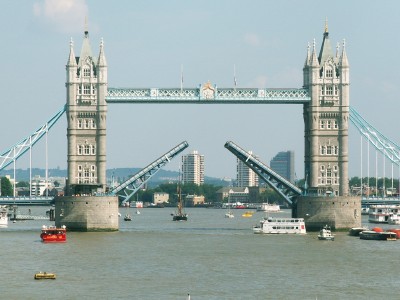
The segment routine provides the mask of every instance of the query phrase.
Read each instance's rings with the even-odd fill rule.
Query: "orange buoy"
[[[383,232],[383,229],[379,227],[375,227],[371,229],[373,230],[371,231],[379,232]]]

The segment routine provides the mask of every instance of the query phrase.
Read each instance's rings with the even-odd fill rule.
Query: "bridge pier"
[[[64,196],[64,197],[55,197],[55,224],[57,227],[65,225],[69,231],[82,231],[86,232],[99,231],[118,231],[119,227],[118,212],[118,196]]]
[[[320,230],[323,226],[328,225],[337,230],[346,230],[355,227],[361,227],[361,197],[341,196],[330,197],[328,196],[299,196],[297,199],[297,206],[295,212],[295,217],[304,218],[307,230],[312,231]]]

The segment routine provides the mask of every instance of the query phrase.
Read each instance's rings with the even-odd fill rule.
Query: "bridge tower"
[[[106,124],[107,104],[105,99],[107,94],[107,64],[104,52],[104,44],[101,40],[98,58],[93,57],[89,39],[89,34],[86,24],[80,56],[75,58],[72,40],[70,44],[70,52],[66,67],[66,86],[67,96],[66,102],[68,154],[67,160],[68,168],[68,177],[66,191],[66,196],[56,199],[56,225],[64,225],[73,230],[91,231],[104,230],[118,230],[118,197],[103,196],[106,190]]]
[[[303,113],[305,128],[305,174],[306,184],[305,191],[307,196],[298,200],[297,215],[308,218],[308,225],[321,226],[320,222],[330,222],[334,228],[347,228],[360,224],[360,211],[361,207],[360,200],[349,196],[348,177],[348,137],[349,115],[349,65],[344,42],[341,51],[338,44],[335,55],[332,50],[327,23],[326,23],[321,47],[318,56],[314,40],[312,48],[308,47],[307,55],[303,70],[304,87],[308,89],[311,97],[310,103],[304,104]],[[324,214],[320,213],[322,205]]]

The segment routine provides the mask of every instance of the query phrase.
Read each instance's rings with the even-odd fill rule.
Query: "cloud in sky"
[[[50,24],[60,31],[65,32],[78,31],[76,32],[81,32],[84,25],[85,19],[88,15],[88,7],[85,0],[44,0],[33,3],[33,11],[34,15],[42,21],[46,23]]]

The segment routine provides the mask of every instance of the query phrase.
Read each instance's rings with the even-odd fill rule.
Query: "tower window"
[[[332,78],[333,76],[333,70],[328,68],[327,70],[326,68],[326,77],[328,78]]]
[[[332,153],[332,146],[327,146],[327,155],[331,155]]]
[[[336,120],[334,120],[334,129],[338,129],[338,121]]]
[[[320,129],[324,129],[325,125],[324,127],[324,121],[322,120],[320,120]]]
[[[90,77],[90,72],[91,74],[90,69],[91,68],[84,68],[83,71],[83,76],[86,77]]]
[[[84,87],[84,95],[90,95],[91,91],[91,86],[89,84],[85,84]]]
[[[321,146],[321,147],[320,151],[321,155],[325,155],[326,149],[326,147],[325,146]]]
[[[331,129],[331,121],[327,121],[327,129]]]
[[[326,89],[326,95],[333,95],[333,86],[327,86]]]

